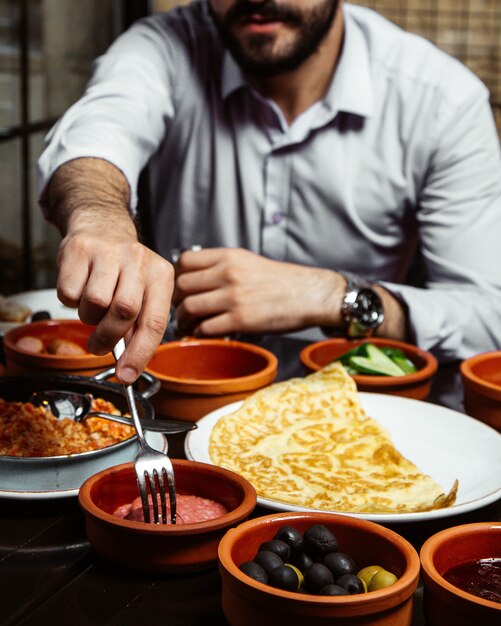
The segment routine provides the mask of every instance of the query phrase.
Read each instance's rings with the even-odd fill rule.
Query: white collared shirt
[[[82,99],[69,109],[48,136],[48,145],[39,161],[41,194],[56,167],[69,160],[84,156],[100,157],[113,163],[126,175],[135,207],[138,176],[148,162],[151,185],[150,210],[156,250],[169,259],[172,249],[193,245],[244,247],[273,259],[355,273],[370,280],[379,281],[408,305],[412,330],[419,346],[433,351],[440,359],[465,358],[482,350],[501,349],[501,161],[499,142],[484,85],[466,68],[417,36],[408,34],[368,9],[345,5],[345,36],[341,57],[326,96],[288,125],[278,106],[255,92],[229,53],[222,48],[204,2],[198,2],[140,21],[120,37],[96,63],[94,74]],[[402,284],[418,239],[427,269],[427,289]]]

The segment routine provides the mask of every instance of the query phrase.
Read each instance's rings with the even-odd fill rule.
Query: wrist
[[[323,329],[330,329],[330,331],[340,331],[344,326],[341,308],[346,289],[346,280],[343,275],[338,272],[330,270],[320,270],[322,274],[321,277],[321,283],[318,287],[318,294],[320,294],[320,300],[316,305],[314,325],[319,326]]]
[[[98,236],[105,233],[122,238],[127,238],[134,242],[138,240],[137,230],[132,219],[126,210],[119,209],[115,206],[96,208],[94,206],[90,207],[81,206],[69,213],[66,224],[66,236],[87,233],[94,234]]]
[[[63,236],[84,230],[88,231],[92,230],[97,231],[104,227],[108,231],[111,223],[121,234],[126,233],[137,239],[136,229],[129,211],[129,202],[130,192],[128,183],[122,172],[112,164],[102,159],[92,158],[81,158],[63,164],[56,170],[48,186],[47,199],[48,218],[60,231]]]

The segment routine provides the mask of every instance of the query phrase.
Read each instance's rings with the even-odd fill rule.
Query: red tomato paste
[[[448,582],[462,590],[490,601],[501,603],[501,558],[490,558],[478,560],[468,561],[455,566],[446,571],[443,576]]]
[[[177,494],[177,524],[188,524],[201,522],[217,518],[227,513],[228,509],[224,505],[213,500],[192,495],[183,495]],[[144,522],[144,517],[140,496],[131,503],[120,506],[113,513],[114,516],[134,521]],[[153,507],[150,501],[150,519],[153,519]],[[167,517],[169,520],[169,507],[167,502]]]

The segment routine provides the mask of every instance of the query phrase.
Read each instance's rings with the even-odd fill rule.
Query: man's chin
[[[231,51],[236,61],[245,73],[258,77],[273,77],[288,73],[297,70],[306,59],[302,57],[280,56],[272,52],[270,44],[268,52],[261,48],[260,53],[252,53],[248,51],[243,51],[240,49],[232,49]]]

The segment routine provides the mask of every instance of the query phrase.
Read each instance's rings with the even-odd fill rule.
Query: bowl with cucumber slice
[[[438,363],[434,355],[408,343],[379,337],[356,340],[341,338],[326,339],[306,346],[300,353],[301,362],[308,372],[317,371],[333,361],[339,360],[353,377],[359,391],[397,395],[422,400],[428,396],[432,379],[437,370]]]

